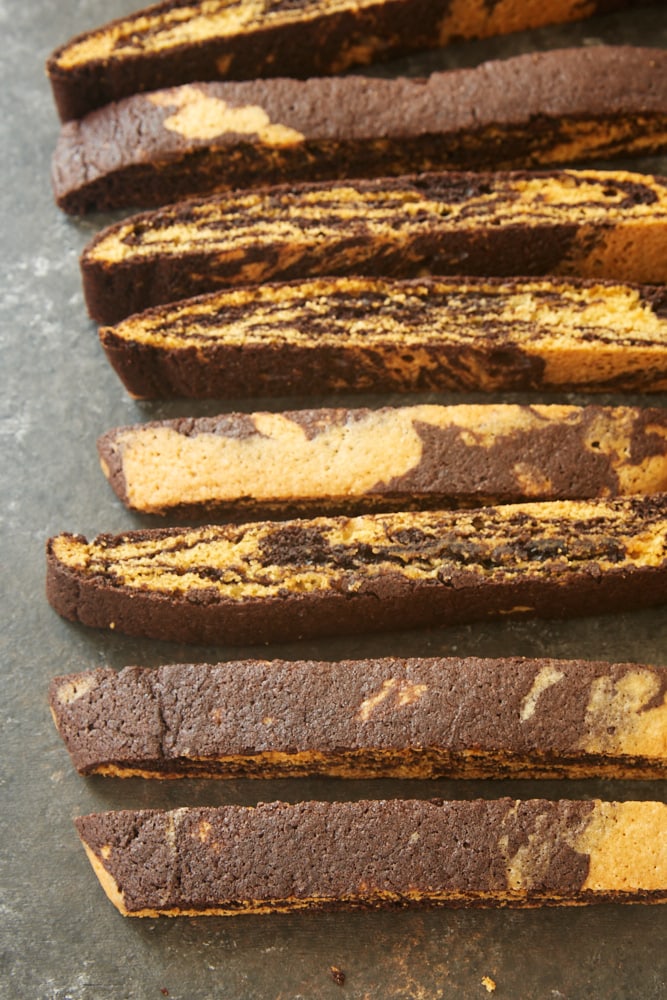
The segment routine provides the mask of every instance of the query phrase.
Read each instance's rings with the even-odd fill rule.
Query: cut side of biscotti
[[[667,667],[550,659],[486,659],[473,658],[383,659],[334,662],[263,660],[163,666],[155,670],[128,667],[119,672],[107,668],[56,677],[50,685],[50,704],[55,723],[79,773],[120,777],[280,778],[316,775],[351,778],[663,778],[667,777]]]
[[[419,79],[352,76],[189,84],[130,97],[63,125],[53,158],[52,179],[57,205],[72,214],[130,206],[146,207],[231,189],[286,182],[404,174],[418,170],[526,169],[622,156],[657,154],[667,149],[667,51],[625,46],[596,46],[529,54]]]
[[[112,323],[148,307],[231,286],[325,275],[357,275],[408,278],[431,274],[513,276],[553,274],[654,284],[667,282],[667,180],[623,171],[570,170],[549,172],[442,173],[254,189],[185,202],[135,216],[102,230],[87,246],[80,261],[89,315],[103,323]]]
[[[463,623],[498,617],[567,617],[655,606],[667,602],[667,495],[602,500],[545,502],[481,508],[474,511],[407,512],[182,528],[145,529],[114,536],[104,534],[89,542],[80,535],[63,534],[50,539],[47,549],[47,595],[54,609],[68,619],[92,626],[177,642],[222,643],[259,643],[304,637]]]
[[[667,901],[667,804],[649,801],[501,800],[371,800],[352,802],[267,802],[254,807],[233,806],[110,812],[78,817],[75,825],[94,869],[111,902],[126,916],[224,915],[309,910],[407,908],[417,906],[509,906],[524,907],[621,902],[659,903]]]
[[[445,44],[453,39],[485,37],[578,19],[605,11],[635,5],[629,0],[590,0],[584,5],[578,0],[496,0],[493,4],[461,0],[437,5],[427,0],[296,0],[287,4],[276,0],[167,0],[79,35],[54,51],[46,64],[59,114],[64,119],[79,118],[91,110],[131,94],[182,83],[221,79],[241,80],[275,76],[302,77],[319,76]]]
[[[146,513],[216,509],[238,514],[335,513],[481,506],[535,500],[572,499],[667,491],[667,410],[655,408],[550,405],[472,404],[449,406],[428,404],[402,407],[317,409],[279,412],[234,413],[213,417],[166,420],[116,428],[97,440],[101,466],[116,494],[129,508]]]
[[[222,291],[145,311],[111,327],[100,327],[100,338],[107,357],[131,395],[141,398],[171,397],[226,398],[320,394],[340,390],[363,391],[496,390],[663,391],[667,389],[667,295],[664,288],[558,278],[529,279],[451,278],[411,280],[352,277],[337,277],[250,286]]]

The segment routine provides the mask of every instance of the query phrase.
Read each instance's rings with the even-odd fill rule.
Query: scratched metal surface
[[[42,64],[50,50],[73,34],[135,8],[132,0],[0,0],[0,23],[3,31],[1,144],[2,170],[1,368],[2,568],[1,808],[0,996],[52,1000],[257,998],[484,997],[484,975],[497,982],[496,997],[656,999],[667,995],[667,907],[613,907],[524,911],[446,911],[131,921],[121,918],[102,893],[73,831],[72,816],[96,809],[169,806],[320,797],[559,795],[666,799],[665,783],[545,782],[364,782],[322,781],[145,783],[141,781],[82,780],[74,773],[52,725],[46,703],[46,685],[53,674],[107,663],[116,666],[254,655],[341,657],[400,654],[548,655],[667,662],[667,611],[657,611],[569,622],[500,624],[288,645],[277,649],[192,649],[88,631],[62,622],[43,598],[43,547],[46,536],[66,529],[91,535],[150,522],[123,512],[99,473],[94,446],[97,435],[110,426],[151,418],[215,412],[222,404],[139,404],[129,400],[104,360],[83,305],[76,257],[86,241],[106,219],[68,221],[51,203],[49,162],[58,127]],[[663,4],[578,24],[448,49],[395,64],[390,70],[420,73],[542,47],[622,41],[667,46],[667,13]],[[667,160],[635,163],[641,169],[667,172]],[[333,982],[332,965],[345,972],[344,985]]]

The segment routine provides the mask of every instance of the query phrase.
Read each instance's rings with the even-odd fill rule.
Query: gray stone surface
[[[48,714],[45,692],[51,675],[98,665],[155,664],[182,659],[229,659],[239,655],[271,655],[272,650],[191,649],[91,632],[63,622],[50,610],[44,597],[44,541],[61,529],[93,534],[150,522],[122,511],[98,469],[94,446],[97,435],[114,424],[191,413],[212,413],[225,405],[138,404],[128,399],[104,359],[82,301],[76,255],[103,220],[70,221],[56,210],[50,194],[49,161],[58,126],[43,68],[48,51],[73,34],[134,8],[131,0],[0,0],[3,43],[0,129],[2,237],[0,360],[3,388],[0,413],[3,624],[0,636],[2,671],[1,721],[0,996],[7,999],[80,1000],[248,998],[483,997],[485,974],[497,981],[496,997],[656,999],[667,995],[667,908],[599,908],[555,911],[305,915],[274,917],[129,921],[120,917],[102,893],[73,831],[72,816],[96,809],[238,802],[315,797],[531,795],[666,798],[665,783],[506,783],[301,781],[161,784],[80,779],[71,768]],[[499,624],[280,647],[280,655],[335,657],[377,654],[515,654],[667,661],[667,612],[653,612],[574,622]],[[632,11],[554,30],[457,47],[399,64],[402,71],[419,72],[542,47],[618,40],[667,46],[667,12],[661,3],[653,9]],[[344,987],[333,982],[331,965],[345,971]],[[667,160],[639,165],[667,172]]]

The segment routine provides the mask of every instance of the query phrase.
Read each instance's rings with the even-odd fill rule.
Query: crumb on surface
[[[484,987],[488,993],[493,993],[496,989],[496,982],[489,976],[486,975],[482,977],[481,982]]]
[[[336,966],[331,965],[330,969],[331,975],[334,982],[340,986],[344,985],[345,981],[345,974],[343,970]]]

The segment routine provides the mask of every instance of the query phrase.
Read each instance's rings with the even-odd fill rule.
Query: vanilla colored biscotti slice
[[[80,261],[85,295],[91,317],[109,324],[148,307],[229,286],[323,275],[364,275],[405,278],[433,274],[516,276],[555,274],[646,283],[667,283],[667,181],[661,178],[624,172],[586,170],[533,173],[442,173],[255,189],[184,202],[135,216],[102,230],[87,246]]]
[[[62,126],[52,163],[53,188],[57,204],[68,213],[160,205],[197,195],[273,183],[403,174],[419,170],[526,169],[622,156],[657,154],[667,150],[667,51],[629,46],[596,46],[528,54],[418,79],[351,76],[188,84],[129,97]]]
[[[47,548],[47,595],[54,609],[69,620],[137,635],[181,642],[218,643],[260,643],[304,637],[463,623],[497,617],[566,617],[656,606],[667,602],[667,494],[646,497],[531,503],[464,511],[412,512],[184,528],[147,529],[87,539],[66,533],[50,539]]]
[[[185,808],[169,811],[147,810],[99,813],[77,818],[76,827],[95,872],[110,899],[125,916],[224,915],[308,910],[408,908],[414,906],[526,906],[632,902],[658,903],[667,901],[667,804],[649,801],[500,800],[371,800],[351,802],[267,802],[254,807]]]
[[[658,408],[551,405],[475,404],[448,406],[426,404],[402,407],[317,409],[279,412],[230,413],[219,416],[156,421],[112,429],[97,441],[102,469],[119,498],[130,508],[147,514],[216,509],[235,514],[246,511],[264,515],[328,513],[468,507],[533,500],[572,499],[667,491],[667,410]]]
[[[552,659],[494,658],[383,659],[331,662],[267,660],[165,665],[155,670],[128,667],[119,672],[109,668],[56,677],[50,685],[50,704],[55,723],[78,772],[118,777],[175,778],[278,778],[314,775],[354,778],[667,778],[667,667]]]
[[[539,3],[496,0],[493,4],[464,2],[440,4],[415,0],[298,0],[287,4],[277,0],[167,0],[76,36],[53,52],[46,65],[61,118],[80,118],[90,110],[130,94],[186,82],[222,79],[238,80],[280,76],[302,77],[319,76],[445,44],[453,39],[484,37],[578,19],[605,11],[634,5],[630,0],[590,0],[583,6],[579,0],[543,0]]]
[[[170,397],[221,398],[320,394],[335,390],[406,391],[429,390],[497,390],[664,391],[667,387],[667,295],[664,288],[558,278],[526,279],[424,278],[420,280],[342,277],[256,285],[223,291],[147,310],[113,326],[100,328],[100,339],[109,360],[131,395],[142,398]]]

